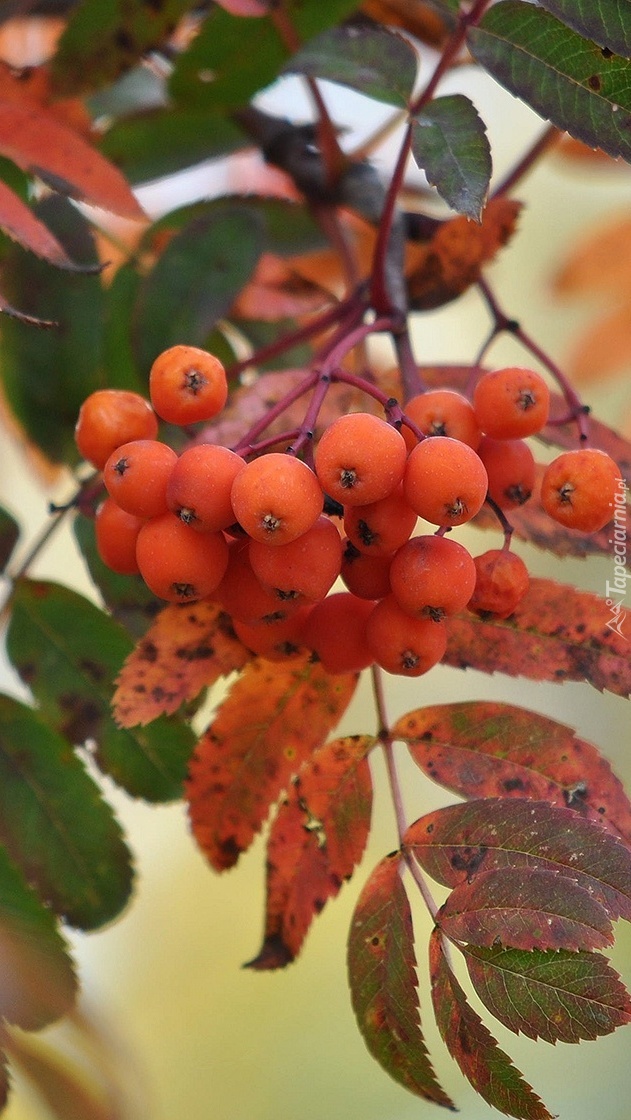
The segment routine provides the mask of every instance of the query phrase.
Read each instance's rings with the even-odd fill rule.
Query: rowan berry
[[[212,444],[199,444],[188,448],[182,452],[174,466],[168,482],[166,496],[168,508],[193,528],[199,531],[214,531],[227,528],[236,521],[231,500],[231,490],[234,479],[245,466],[244,460],[228,448]]]
[[[348,592],[340,592],[328,596],[313,607],[301,632],[301,640],[306,647],[314,650],[326,671],[335,674],[361,671],[372,663],[374,657],[366,645],[365,624],[373,609],[374,603],[356,597]]]
[[[469,610],[484,617],[492,617],[502,619],[509,617],[527,592],[529,585],[529,575],[525,564],[521,558],[506,548],[488,551],[474,558],[476,573],[476,581],[474,590],[468,605]]]
[[[231,490],[231,501],[237,521],[250,537],[268,544],[281,545],[299,537],[313,525],[322,512],[323,494],[317,477],[304,462],[286,453],[268,453],[248,463],[235,477]]]
[[[393,557],[390,568],[390,581],[392,592],[399,606],[410,615],[439,621],[465,608],[474,590],[476,579],[476,568],[472,557],[466,548],[458,542],[444,536],[420,535],[406,542]]]
[[[285,661],[295,656],[303,647],[301,631],[312,609],[312,604],[302,606],[287,618],[250,624],[233,619],[233,628],[238,638],[252,653],[274,661]]]
[[[228,561],[228,547],[222,533],[197,533],[168,510],[161,515],[148,520],[140,529],[137,540],[136,555],[140,573],[152,592],[158,597],[171,602],[189,603],[210,596],[215,590],[223,577]]]
[[[127,512],[143,518],[155,517],[167,511],[166,495],[169,478],[177,460],[176,452],[165,443],[155,440],[136,440],[119,446],[110,456],[105,465],[103,475],[105,485],[111,497]]]
[[[390,593],[390,572],[391,556],[381,556],[360,552],[349,539],[342,543],[344,547],[341,568],[341,577],[348,590],[356,596],[364,599],[375,600],[382,598]]]
[[[507,367],[483,374],[476,385],[473,396],[473,407],[479,426],[486,435],[498,439],[522,438],[540,431],[548,421],[550,394],[545,380],[535,371],[518,367]]]
[[[366,623],[365,639],[376,663],[386,671],[394,674],[414,677],[422,675],[440,661],[446,651],[447,635],[445,623],[441,621],[436,622],[427,618],[413,618],[399,606],[393,595],[389,595],[375,605]]]
[[[209,420],[221,411],[227,400],[228,388],[225,370],[218,358],[206,351],[192,346],[176,345],[161,353],[155,360],[150,370],[149,387],[151,401],[156,413],[164,420],[175,425],[186,425]]]
[[[389,495],[377,501],[360,506],[351,506],[347,508],[344,518],[344,528],[348,537],[359,550],[375,555],[390,555],[409,538],[416,524],[417,516],[406,500],[403,492],[403,488],[400,483]]]
[[[478,448],[478,454],[487,471],[489,495],[500,508],[508,509],[520,506],[530,498],[535,485],[536,469],[533,453],[525,440],[496,440],[484,435]]]
[[[322,514],[311,528],[299,537],[283,545],[269,545],[253,539],[249,544],[249,558],[252,569],[261,583],[281,595],[297,596],[315,601],[324,598],[339,575],[342,556],[342,542],[337,527]]]
[[[262,622],[279,621],[294,613],[300,604],[300,600],[295,596],[289,595],[285,597],[262,585],[253,572],[249,560],[248,539],[231,541],[229,547],[229,561],[222,579],[213,594],[213,598],[234,620],[253,625]]]
[[[419,516],[432,523],[441,526],[457,526],[468,521],[478,513],[485,499],[487,491],[487,475],[484,466],[475,451],[465,443],[448,437],[435,437],[424,440],[415,447],[409,456],[403,481],[404,494],[408,503]]]
[[[368,413],[354,413],[337,418],[325,429],[315,449],[315,470],[325,493],[344,505],[362,505],[380,500],[392,492],[400,482],[404,472],[407,452],[405,441],[399,431],[380,418]]]
[[[425,391],[411,398],[405,405],[405,415],[427,436],[446,436],[460,440],[477,450],[482,434],[472,404],[464,395],[454,390],[443,389]],[[409,450],[413,448],[418,441],[411,430],[404,424],[401,430]]]
[[[118,446],[136,439],[155,439],[158,431],[158,420],[149,402],[139,394],[130,391],[114,389],[102,389],[94,392],[85,399],[80,409],[74,433],[77,447],[82,457],[101,471],[108,458]]]
[[[95,533],[97,550],[101,559],[111,570],[124,575],[138,574],[139,570],[136,558],[136,545],[138,534],[144,520],[123,510],[112,498],[108,497],[98,506],[95,517]]]
[[[544,510],[557,522],[567,527],[591,533],[597,532],[612,520],[617,496],[625,494],[619,468],[606,452],[592,448],[583,448],[562,453],[547,466],[542,479],[541,500]]]

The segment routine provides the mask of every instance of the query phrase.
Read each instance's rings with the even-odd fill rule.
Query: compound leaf
[[[273,821],[267,845],[267,897],[264,939],[261,951],[248,966],[258,969],[282,967],[297,956],[314,916],[321,911],[327,899],[337,895],[344,881],[350,878],[363,853],[369,831],[372,803],[372,784],[367,754],[376,740],[364,734],[335,740],[314,751],[312,758],[302,765]]]
[[[504,620],[485,620],[465,612],[450,620],[445,663],[460,668],[474,668],[491,673],[496,672],[561,683],[566,680],[587,681],[599,691],[607,690],[625,697],[631,696],[631,644],[624,635],[625,611],[620,617],[603,598],[546,579],[532,578],[528,592],[511,616]]]
[[[393,727],[393,734],[406,742],[415,761],[432,780],[466,798],[493,797],[527,797],[569,807],[585,815],[592,815],[602,824],[631,842],[631,805],[622,785],[607,761],[592,744],[577,737],[572,729],[546,716],[506,703],[490,701],[465,701],[425,707],[402,716]]]
[[[605,909],[584,887],[553,870],[534,867],[524,876],[517,876],[514,869],[502,868],[476,874],[470,883],[462,883],[455,887],[437,915],[437,924],[450,939],[485,946],[503,945],[523,949],[566,949],[571,951],[600,949],[613,943],[612,926]]]
[[[301,73],[313,78],[325,79],[347,86],[374,99],[399,106],[407,105],[415,84],[417,69],[417,55],[410,43],[400,35],[382,26],[365,26],[353,23],[329,29],[298,51],[285,66],[285,72]]]
[[[117,915],[128,900],[132,881],[130,856],[113,813],[67,742],[52,728],[43,722],[33,710],[9,697],[0,697],[0,838],[11,858],[21,869],[28,881],[35,885],[43,901],[70,924],[83,929],[97,928]]]
[[[164,607],[149,630],[128,656],[117,678],[117,686],[112,700],[115,719],[121,728],[151,722],[163,713],[173,713],[186,701],[194,699],[203,688],[212,686],[220,677],[242,669],[251,656],[235,635],[228,617],[217,604],[206,600],[188,606],[175,604]]]
[[[462,94],[437,98],[429,102],[413,119],[412,153],[419,167],[424,171],[429,182],[453,209],[469,218],[480,221],[492,171],[491,153],[485,126],[471,101]]]
[[[234,865],[262,825],[270,807],[305,760],[323,743],[330,730],[336,726],[352,697],[357,684],[358,674],[328,675],[319,663],[312,663],[308,653],[287,663],[274,663],[257,658],[247,664],[220,707],[216,717],[196,747],[191,763],[187,787],[191,825],[197,842],[215,870],[224,870]]]
[[[551,14],[523,0],[502,0],[486,13],[478,27],[471,29],[468,37],[469,47],[476,60],[488,70],[497,81],[555,125],[593,148],[600,148],[611,156],[631,159],[631,62],[600,47],[572,30]]]
[[[496,1018],[511,1030],[533,1039],[541,1038],[551,1043],[559,1041],[573,1043],[606,1035],[631,1020],[631,1001],[617,974],[599,953],[544,950],[526,951],[501,947],[489,948],[469,945],[462,948],[472,983],[480,999]]]
[[[436,1079],[422,1034],[419,1011],[413,929],[409,903],[400,875],[401,853],[394,853],[381,861],[373,871],[361,893],[354,912],[348,940],[348,973],[352,1004],[360,1031],[371,1054],[394,1079],[419,1096],[453,1110],[453,1104]]]
[[[552,1120],[551,1115],[498,1044],[467,1000],[466,996],[445,957],[440,931],[435,928],[430,937],[429,958],[432,1001],[437,1024],[445,1045],[467,1079],[488,1104],[506,1114],[524,1120]]]
[[[11,660],[39,703],[41,712],[55,729],[75,744],[92,743],[97,764],[132,795],[155,801],[166,801],[180,797],[187,764],[194,742],[192,732],[182,723],[163,719],[149,728],[117,728],[111,715],[110,704],[115,676],[133,644],[119,625],[78,593],[53,583],[22,580],[16,590],[8,638],[8,649]]]
[[[631,56],[631,10],[626,0],[540,0],[542,6],[569,26],[586,37],[595,41],[599,46],[628,58]]]
[[[595,898],[614,920],[621,916],[631,921],[631,849],[590,819],[582,818],[572,810],[559,808],[542,801],[490,798],[453,805],[424,815],[407,829],[404,841],[422,866],[433,879],[451,887],[473,880],[478,873],[507,868],[513,870],[541,868],[574,880]]]

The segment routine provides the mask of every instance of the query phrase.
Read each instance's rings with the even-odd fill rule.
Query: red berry
[[[439,621],[462,610],[467,604],[475,587],[476,571],[473,559],[465,547],[450,538],[433,535],[423,535],[411,539],[399,549],[392,561],[390,569],[390,582],[393,594],[400,607],[410,615]]]
[[[518,367],[508,367],[486,373],[479,380],[474,390],[473,407],[479,426],[486,435],[498,439],[522,438],[540,431],[548,421],[550,398],[548,386],[542,377],[535,371]]]
[[[94,392],[88,396],[81,407],[75,429],[75,441],[81,456],[101,471],[114,450],[122,444],[139,439],[155,439],[158,431],[158,420],[149,402],[137,393],[114,389],[103,389]]]
[[[526,593],[529,586],[529,576],[526,566],[521,558],[506,548],[488,551],[474,558],[476,573],[476,582],[473,594],[468,604],[469,610],[484,617],[506,618],[510,616]]]
[[[218,586],[224,574],[228,561],[228,547],[222,533],[197,533],[184,523],[175,515],[169,511],[146,522],[139,531],[136,550],[137,561],[141,575],[155,595],[170,602],[189,603],[209,596]]]
[[[167,511],[167,485],[172,471],[177,461],[177,455],[171,447],[157,440],[136,440],[118,447],[109,457],[104,468],[104,482],[110,496],[126,511],[142,518],[156,517]]]
[[[404,493],[408,503],[421,518],[440,526],[456,526],[467,522],[479,512],[487,494],[487,475],[484,466],[475,451],[466,444],[448,437],[425,438],[409,455],[403,483]]]
[[[386,671],[394,674],[414,677],[422,675],[440,661],[446,650],[447,634],[444,622],[438,622],[425,618],[413,618],[402,610],[392,595],[380,601],[374,608],[366,624],[366,642],[376,663]]]
[[[218,414],[226,403],[228,388],[224,367],[218,358],[204,350],[187,345],[176,345],[161,353],[154,362],[150,370],[149,385],[152,404],[156,412],[163,420],[176,425],[186,425],[209,420]]]
[[[264,543],[276,545],[285,544],[307,532],[323,511],[323,494],[316,476],[304,462],[284,453],[269,453],[250,462],[236,475],[231,490],[231,501],[237,521],[249,536]]]
[[[548,515],[564,526],[590,533],[596,532],[609,523],[613,516],[618,495],[624,501],[624,486],[618,465],[603,451],[590,447],[562,453],[547,466],[543,476],[541,490],[541,502]]]
[[[405,442],[399,431],[380,418],[368,413],[353,413],[338,418],[325,429],[315,449],[315,469],[324,492],[343,505],[363,505],[382,499],[392,492],[402,479],[407,455]]]

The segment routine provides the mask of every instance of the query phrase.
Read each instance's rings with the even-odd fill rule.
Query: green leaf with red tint
[[[47,905],[70,924],[82,929],[97,928],[116,916],[128,900],[132,883],[130,856],[111,808],[102,798],[99,789],[67,742],[30,708],[8,697],[0,697],[0,842]]]
[[[540,949],[595,950],[613,943],[611,922],[603,906],[583,887],[554,870],[531,868],[526,876],[517,876],[513,868],[500,868],[495,870],[477,873],[470,883],[462,883],[455,887],[437,915],[437,924],[451,940],[486,946],[503,945],[527,950]]]
[[[25,202],[12,190],[4,182],[0,181],[0,228],[10,237],[41,258],[58,267],[76,271],[97,271],[99,266],[79,266],[72,261],[61,244],[54,235]]]
[[[503,620],[485,620],[467,612],[449,620],[447,649],[443,662],[459,668],[473,668],[490,673],[501,672],[513,677],[522,676],[535,680],[547,680],[559,683],[567,680],[586,681],[600,691],[606,690],[625,697],[631,696],[631,643],[624,634],[625,627],[631,629],[626,610],[615,614],[606,601],[592,594],[550,580],[532,578],[528,591],[512,615]]]
[[[225,870],[235,864],[241,852],[246,850],[264,822],[270,807],[300,767],[323,742],[339,721],[355,691],[359,674],[330,675],[306,654],[286,663],[274,663],[257,658],[247,664],[220,707],[214,720],[197,745],[190,765],[187,792],[192,830],[200,847],[215,870]]]
[[[285,72],[300,73],[312,78],[324,79],[347,86],[371,98],[401,107],[407,105],[412,93],[417,73],[417,55],[411,44],[401,36],[380,25],[364,25],[351,23],[324,32],[297,52],[285,66]]]
[[[133,644],[120,626],[92,603],[74,591],[51,582],[22,580],[16,590],[7,643],[12,662],[37,699],[41,712],[51,726],[74,744],[91,743],[98,766],[133,795],[152,801],[167,801],[181,797],[187,763],[194,744],[193,732],[182,722],[162,718],[147,728],[118,728],[112,718],[110,706],[115,677]]]
[[[485,126],[471,101],[463,95],[457,94],[437,98],[429,102],[413,119],[412,153],[417,164],[425,173],[428,180],[453,210],[479,222],[489,185],[492,170],[491,153]]]
[[[572,729],[546,716],[506,703],[491,701],[464,701],[422,708],[401,717],[393,727],[393,736],[406,742],[415,761],[432,780],[465,798],[502,797],[540,799],[590,815],[631,844],[631,805],[622,785],[607,761],[592,744],[576,736]]]
[[[367,755],[376,740],[364,734],[334,740],[314,752],[310,760],[301,767],[273,821],[267,845],[267,897],[264,939],[260,952],[247,966],[258,969],[283,967],[297,956],[314,916],[321,911],[327,899],[337,895],[344,881],[350,878],[363,853],[369,832],[372,804],[372,784]]]
[[[427,873],[437,881],[451,887],[473,880],[477,874],[499,869],[510,869],[522,874],[535,868],[550,870],[575,881],[592,895],[614,920],[621,916],[631,921],[631,849],[597,824],[568,809],[562,809],[541,801],[488,798],[449,806],[425,815],[409,827],[403,841]]]
[[[394,1079],[419,1096],[451,1109],[453,1104],[436,1079],[422,1034],[419,1010],[413,928],[409,903],[401,878],[401,853],[394,853],[381,861],[373,871],[362,891],[354,912],[348,940],[348,973],[352,1004],[360,1031],[371,1054]]]
[[[463,990],[445,958],[440,931],[434,928],[430,938],[429,957],[432,1000],[437,1024],[445,1045],[467,1079],[488,1104],[507,1115],[516,1117],[520,1120],[552,1120],[551,1115],[498,1044],[478,1015],[470,1005]]]
[[[468,945],[462,949],[472,983],[480,999],[496,1018],[511,1030],[533,1039],[541,1038],[551,1043],[559,1042],[576,1043],[583,1039],[593,1039],[610,1033],[631,1020],[631,1000],[617,974],[599,953],[545,950],[528,952],[511,948],[489,948]]]
[[[625,0],[541,0],[541,6],[545,8],[575,30],[596,42],[601,47],[627,57],[631,57],[631,9]]]

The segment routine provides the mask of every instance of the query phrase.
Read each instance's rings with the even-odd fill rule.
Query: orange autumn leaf
[[[162,610],[150,628],[126,660],[118,678],[112,703],[114,716],[119,726],[126,727],[148,723],[160,715],[173,713],[185,702],[195,698],[204,687],[209,687],[222,676],[242,668],[251,656],[235,636],[228,617],[217,605],[208,600],[189,605],[172,604]]]
[[[335,740],[318,749],[299,771],[272,824],[267,847],[267,895],[265,929],[261,950],[248,966],[259,970],[283,967],[297,956],[314,916],[320,912],[328,898],[336,896],[362,856],[369,832],[372,802],[372,784],[367,755],[375,740],[372,736],[358,735]]]
[[[439,225],[429,242],[414,247],[409,251],[407,278],[411,306],[415,309],[426,310],[438,307],[456,298],[478,280],[483,266],[491,261],[514,233],[522,203],[503,197],[489,200],[479,224],[460,215]]]
[[[503,620],[484,620],[467,612],[450,619],[447,649],[443,662],[459,668],[475,668],[488,673],[501,672],[511,676],[523,676],[533,680],[566,681],[586,681],[600,691],[607,690],[622,696],[631,697],[631,620],[626,609],[615,610],[604,599],[550,580],[533,578],[528,592],[511,616]]]
[[[401,27],[422,42],[438,47],[444,42],[448,31],[447,25],[438,13],[430,9],[424,0],[364,0],[360,10],[372,20],[393,27]]]
[[[258,658],[248,664],[219,708],[216,717],[199,742],[193,754],[186,790],[192,831],[200,847],[216,871],[232,867],[262,826],[271,805],[286,787],[291,777],[321,744],[339,721],[355,691],[359,674],[330,675],[306,653],[288,663],[275,663]]]
[[[267,321],[296,317],[321,310],[332,303],[330,293],[297,272],[291,262],[265,252],[261,257],[250,280],[240,293],[232,307],[234,317]]]

